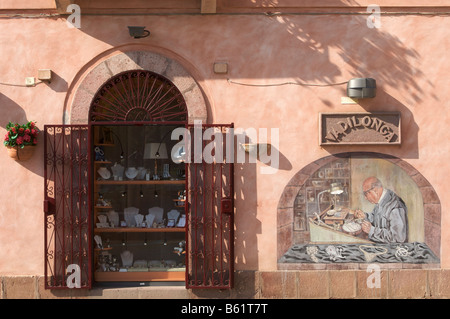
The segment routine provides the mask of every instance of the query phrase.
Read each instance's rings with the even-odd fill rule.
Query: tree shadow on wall
[[[24,109],[14,101],[8,97],[0,93],[0,118],[3,120],[0,122],[0,126],[4,129],[6,129],[6,126],[10,121],[14,123],[27,123],[28,121],[26,113]]]
[[[243,265],[240,267],[251,267],[251,269],[258,269],[258,260],[257,256],[259,248],[258,246],[257,235],[261,233],[261,222],[258,218],[257,213],[257,203],[258,201],[256,187],[257,189],[257,166],[256,162],[250,160],[250,156],[246,152],[244,163],[239,163],[235,154],[234,175],[234,187],[236,210],[234,226],[235,228],[235,263]],[[244,133],[240,134],[235,134],[235,147],[236,153],[242,152],[242,146],[238,145],[238,141],[244,140],[246,143],[250,142],[249,138]]]
[[[83,21],[81,31],[114,47],[121,47],[132,44],[149,45],[149,51],[152,47],[165,48],[194,63],[196,57],[206,53],[212,57],[234,57],[231,62],[228,77],[239,79],[295,79],[300,84],[328,85],[345,82],[354,77],[372,77],[387,86],[409,91],[416,101],[420,101],[423,89],[416,81],[425,75],[418,69],[417,61],[420,57],[417,51],[408,45],[409,39],[401,39],[396,33],[399,27],[386,16],[380,16],[381,26],[370,28],[367,22],[370,17],[370,12],[356,1],[330,0],[324,5],[318,4],[314,7],[290,5],[277,0],[243,0],[238,2],[235,0],[223,5],[225,12],[251,12],[257,15],[226,15],[208,16],[182,15],[177,19],[184,25],[174,33],[168,17],[156,16],[150,23],[147,16],[116,16],[114,22],[114,27],[117,32],[113,37],[103,31],[101,24],[107,23],[102,19],[95,19],[88,16],[82,17]],[[126,25],[146,25],[148,29],[155,29],[149,37],[137,40],[130,39]],[[248,26],[245,32],[233,26],[243,20],[247,18]],[[211,27],[199,28],[196,19],[200,19],[206,26],[210,23]],[[404,21],[400,31],[408,29],[404,24],[414,22]]]
[[[338,86],[345,97],[346,82],[351,78],[360,77],[371,77],[377,79],[377,98],[361,100],[357,103],[367,111],[390,111],[400,111],[404,128],[402,134],[408,137],[401,146],[405,158],[418,158],[418,126],[408,105],[414,105],[422,101],[424,93],[437,100],[436,95],[432,93],[432,84],[419,68],[420,55],[417,50],[407,45],[409,40],[399,38],[395,33],[398,26],[389,21],[383,22],[384,16],[380,17],[381,26],[369,28],[370,12],[366,14],[311,14],[297,15],[293,13],[277,14],[268,14],[268,18],[271,23],[266,23],[267,27],[260,29],[260,37],[253,33],[252,43],[243,48],[242,55],[251,55],[253,60],[245,62],[254,66],[250,68],[241,67],[239,76],[245,78],[271,78],[270,73],[279,78],[294,78],[297,85],[308,86],[316,86],[317,92],[326,94],[316,94],[322,103],[330,107],[337,104],[327,98],[329,91],[325,86]],[[366,12],[366,8],[353,1],[347,2],[335,1],[336,6],[342,9],[353,9]],[[280,1],[261,1],[251,0],[253,2],[276,12]],[[290,36],[278,48],[272,45],[283,32]],[[283,67],[276,70],[266,65],[268,60],[282,61]],[[393,90],[403,92],[403,103],[388,93]],[[265,83],[279,84],[280,80]],[[245,70],[252,70],[252,73],[245,74]],[[332,153],[334,148],[326,148]],[[292,52],[296,52],[296,56],[292,56]],[[260,75],[256,72],[265,72]]]
[[[421,102],[424,89],[417,81],[424,76],[418,67],[419,53],[412,47],[408,47],[408,39],[401,39],[394,33],[400,27],[381,14],[379,27],[369,27],[368,21],[371,17],[371,13],[354,1],[328,1],[328,7],[308,9],[321,13],[306,13],[296,14],[295,9],[282,7],[280,1],[264,1],[248,0],[251,4],[260,6],[268,11],[266,20],[261,22],[261,27],[241,35],[221,34],[227,39],[248,37],[245,42],[249,44],[242,48],[241,55],[253,58],[241,60],[242,65],[232,65],[240,71],[235,75],[241,78],[265,79],[270,78],[294,78],[299,85],[328,85],[341,84],[344,92],[346,80],[356,77],[372,77],[384,86],[408,92],[412,102]],[[336,8],[348,11],[340,14],[327,13],[327,11],[335,11]],[[277,68],[271,67],[270,61],[278,62]],[[329,101],[323,99],[324,104],[331,105]],[[284,11],[282,14],[268,12]],[[431,88],[431,81],[425,83]],[[289,37],[279,37],[287,33]],[[283,61],[280,68],[279,61]]]

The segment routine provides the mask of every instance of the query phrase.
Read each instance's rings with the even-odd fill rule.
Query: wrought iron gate
[[[45,239],[45,288],[91,288],[92,283],[91,266],[91,222],[89,194],[89,156],[88,145],[89,133],[88,126],[82,125],[45,125],[44,130],[45,134],[44,151],[45,197],[44,201],[45,223],[44,233]]]
[[[233,179],[234,167],[233,163],[234,145],[233,124],[228,125],[215,125],[189,126],[190,136],[190,148],[187,153],[191,155],[187,162],[187,173],[186,177],[188,182],[187,233],[186,251],[188,255],[186,263],[187,271],[186,288],[215,288],[224,289],[233,287],[234,259],[234,202]]]

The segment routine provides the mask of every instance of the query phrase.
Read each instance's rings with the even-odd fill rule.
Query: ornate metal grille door
[[[89,192],[88,127],[81,125],[46,125],[44,129],[45,133],[44,152],[45,162],[45,193],[44,210],[46,214],[45,223],[45,288],[91,288],[92,283],[91,266],[91,219],[89,205]]]
[[[148,71],[137,70],[125,72],[114,77],[98,91],[91,105],[89,125],[45,125],[45,191],[44,210],[46,214],[45,223],[45,285],[47,289],[79,287],[80,288],[92,288],[92,231],[91,200],[89,140],[91,136],[90,131],[91,124],[105,125],[119,122],[135,124],[178,122],[187,123],[187,109],[181,93],[171,82],[159,75]],[[194,125],[187,125],[193,136],[191,148],[192,160],[186,164],[186,178],[187,196],[186,215],[187,219],[186,232],[186,288],[213,288],[224,289],[233,287],[234,259],[234,167],[233,163],[234,145],[233,124],[228,125],[204,125],[199,128]],[[201,134],[199,140],[195,138],[197,133]],[[196,150],[200,148],[200,160]],[[202,138],[209,135],[210,140]]]
[[[190,126],[191,137],[190,142],[191,146],[188,152],[191,156],[187,164],[188,193],[187,220],[187,277],[186,288],[215,288],[224,289],[233,287],[234,257],[234,204],[233,177],[234,169],[232,157],[234,145],[232,125],[204,125],[199,128]],[[211,140],[205,141],[202,137],[212,136]]]

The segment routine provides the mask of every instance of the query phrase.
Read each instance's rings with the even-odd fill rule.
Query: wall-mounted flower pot
[[[15,146],[17,147],[6,146],[8,154],[10,157],[17,161],[26,161],[30,159],[34,153],[36,146],[28,145],[30,146],[25,146],[22,148]]]

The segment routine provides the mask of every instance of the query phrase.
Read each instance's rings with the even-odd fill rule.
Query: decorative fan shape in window
[[[177,89],[173,83],[164,77],[151,71],[139,70],[134,70],[121,73],[113,77],[100,88],[94,97],[91,105],[90,114],[90,120],[93,122],[106,122],[127,121],[131,122],[140,121],[162,122],[175,121],[187,121],[187,107],[181,92]]]

